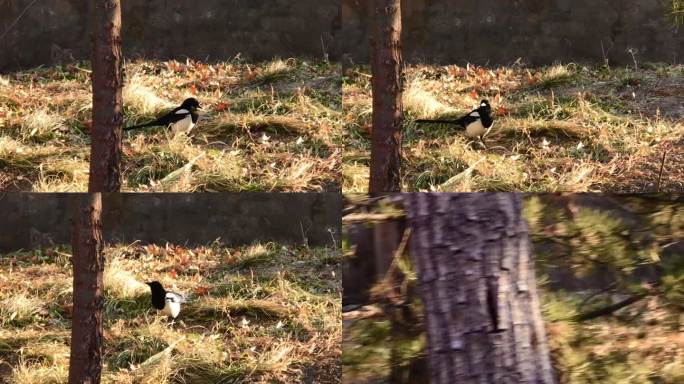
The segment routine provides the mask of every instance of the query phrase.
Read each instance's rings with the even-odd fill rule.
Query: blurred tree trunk
[[[89,192],[119,192],[121,184],[120,166],[121,158],[122,124],[123,120],[122,109],[122,86],[123,82],[121,68],[122,63],[121,42],[121,7],[120,0],[97,0],[94,2],[93,47],[91,53],[92,73],[93,117],[91,133],[91,150],[89,188]]]
[[[400,174],[403,112],[402,111],[402,90],[401,79],[402,69],[401,38],[401,11],[400,0],[374,0],[375,22],[371,64],[372,76],[373,111],[372,122],[372,142],[369,193],[373,194],[400,191],[401,185]]]
[[[406,367],[402,365],[401,355],[397,348],[400,341],[406,339],[407,327],[400,320],[402,313],[400,304],[408,299],[402,296],[400,287],[403,277],[400,270],[393,265],[396,251],[400,244],[403,230],[401,223],[396,220],[385,220],[377,223],[373,226],[374,234],[375,261],[377,273],[373,281],[381,283],[382,291],[378,293],[383,297],[376,297],[383,305],[387,316],[390,322],[390,334],[391,338],[390,349],[390,382],[394,384],[406,384]]]
[[[536,287],[534,268],[526,223],[521,214],[522,198],[517,194],[439,194],[418,193],[406,195],[405,201],[410,225],[413,232],[411,247],[418,276],[419,290],[424,306],[428,339],[428,350],[432,384],[477,383],[518,384],[522,383],[549,384],[554,381]]]
[[[348,235],[350,239],[350,243],[354,245],[354,257],[349,257],[344,259],[342,277],[344,290],[343,291],[343,306],[352,305],[366,305],[370,299],[370,290],[376,279],[376,275],[374,255],[374,232],[372,227],[359,223],[354,223],[349,226]]]
[[[104,264],[101,213],[101,193],[92,193],[85,195],[78,194],[73,196],[73,229],[72,233],[73,291],[73,307],[69,377],[69,384],[95,384],[100,383],[102,364],[102,310],[104,301],[103,294],[103,274]]]

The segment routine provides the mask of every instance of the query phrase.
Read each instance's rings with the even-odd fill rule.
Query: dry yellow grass
[[[683,66],[649,65],[638,71],[628,68],[595,68],[569,64],[540,68],[508,67],[495,68],[417,65],[406,67],[404,98],[405,115],[402,187],[407,191],[492,191],[653,192],[657,189],[662,155],[667,152],[659,191],[681,191],[684,187],[684,119],[679,106],[684,102],[681,91],[684,87],[684,70]],[[343,89],[345,122],[343,172],[343,190],[350,193],[366,191],[370,156],[371,93],[368,67],[357,67],[346,71]],[[425,125],[413,123],[418,118],[447,119],[470,111],[483,98],[489,98],[495,112],[495,127],[486,139],[488,149],[467,141],[453,126],[435,124]]]
[[[126,126],[148,121],[178,104],[186,97],[197,97],[203,107],[201,120],[188,138],[174,138],[161,128],[148,128],[125,133],[123,145],[123,191],[167,191],[190,192],[217,191],[339,191],[340,157],[336,139],[341,128],[341,106],[340,69],[338,65],[290,59],[251,64],[237,60],[219,63],[134,61],[126,63],[123,95]],[[65,191],[83,191],[87,189],[91,115],[90,82],[87,64],[80,63],[62,67],[37,69],[9,74],[0,82],[0,141],[4,144],[0,151],[0,190]]]
[[[103,383],[285,383],[300,382],[339,383],[341,368],[341,282],[339,276],[339,252],[331,249],[285,246],[269,243],[229,249],[218,244],[201,247],[118,245],[106,247],[104,322],[105,326]],[[50,248],[40,258],[31,251],[2,256],[0,264],[0,382],[28,384],[64,383],[68,372],[71,299],[71,265],[67,248]],[[143,282],[156,279],[168,287],[192,296],[173,325],[151,308],[148,288]]]

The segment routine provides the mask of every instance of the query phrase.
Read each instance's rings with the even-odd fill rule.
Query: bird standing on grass
[[[141,128],[155,126],[171,126],[172,133],[188,133],[195,125],[199,117],[197,110],[201,108],[196,98],[186,98],[180,106],[151,122],[124,128],[124,131]]]
[[[493,126],[493,118],[491,114],[492,110],[487,99],[481,101],[480,106],[464,116],[456,120],[433,120],[423,119],[415,120],[416,123],[427,123],[450,124],[457,124],[465,129],[465,136],[472,139],[477,138],[484,144],[484,138],[489,132]]]
[[[152,296],[151,298],[152,304],[156,309],[162,311],[166,314],[174,319],[177,317],[180,311],[181,303],[186,302],[186,298],[181,294],[165,290],[159,281],[153,281],[146,283],[151,289]]]

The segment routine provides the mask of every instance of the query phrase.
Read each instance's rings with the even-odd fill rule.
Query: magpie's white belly
[[[471,138],[478,138],[482,136],[486,133],[487,130],[483,125],[480,119],[477,120],[471,123],[466,126],[465,135],[466,137]]]
[[[187,115],[184,119],[180,120],[173,124],[171,128],[173,133],[187,133],[193,128],[195,124],[193,123],[191,115]]]
[[[166,299],[165,304],[163,311],[164,313],[173,318],[177,317],[180,311],[180,303],[171,301]]]
[[[485,131],[483,135],[482,134],[482,138],[483,138],[490,132],[493,127],[493,121],[492,124],[487,128],[485,128]]]

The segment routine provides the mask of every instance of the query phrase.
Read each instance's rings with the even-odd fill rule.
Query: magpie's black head
[[[150,287],[152,294],[152,303],[155,308],[159,309],[163,309],[165,304],[165,300],[166,292],[162,285],[157,281],[154,281],[145,283]]]
[[[186,98],[181,105],[181,107],[190,111],[194,111],[198,109],[201,109],[200,105],[197,99],[195,98]]]
[[[478,109],[484,110],[487,114],[490,114],[491,112],[491,107],[488,101],[489,100],[483,99],[480,104]]]

